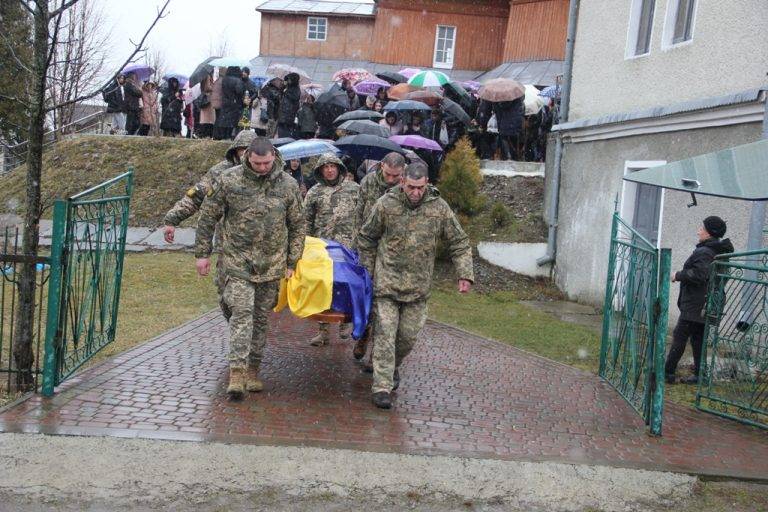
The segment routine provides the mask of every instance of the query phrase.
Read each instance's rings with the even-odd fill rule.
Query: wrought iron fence
[[[41,372],[41,335],[45,320],[45,315],[48,279],[50,274],[49,260],[47,256],[30,257],[20,254],[21,232],[18,227],[5,227],[0,234],[0,304],[0,392],[11,393],[18,391],[22,386],[22,373],[26,379],[30,376],[35,390],[38,389]],[[29,347],[33,355],[31,368],[20,367],[14,354],[15,344],[15,324],[18,312],[18,278],[24,263],[36,264],[35,303],[32,337]]]
[[[702,355],[699,386],[697,390],[696,403],[697,408],[742,422],[768,429],[768,299],[768,249],[723,255],[715,259],[710,276],[706,314],[705,341]]]
[[[663,372],[669,284],[668,280],[671,257],[669,249],[658,249],[624,222],[618,214],[614,214],[612,226],[608,276],[606,286],[599,374],[642,416],[649,428],[651,434],[661,435],[664,385]]]

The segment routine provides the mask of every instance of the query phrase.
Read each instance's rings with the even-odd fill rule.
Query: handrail
[[[101,189],[106,189],[111,185],[125,178],[131,174],[131,171],[128,171],[113,178],[79,193],[68,198],[70,202],[76,200],[79,198]]]
[[[59,132],[67,128],[81,123],[92,118],[100,116],[106,114],[106,110],[101,110],[80,118],[60,127],[44,132],[43,137],[52,134]],[[23,146],[30,142],[26,140],[13,145],[2,144],[10,150]]]

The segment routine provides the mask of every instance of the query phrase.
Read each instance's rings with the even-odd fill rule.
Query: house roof
[[[380,64],[369,61],[355,60],[321,59],[287,56],[267,56],[257,56],[251,60],[251,76],[267,76],[266,68],[273,63],[282,63],[297,67],[307,72],[313,82],[323,85],[329,85],[333,74],[337,71],[347,68],[363,68],[374,74],[386,71],[398,71],[408,64],[398,65]],[[446,73],[451,79],[459,82],[476,79],[479,72],[475,70],[451,70],[441,69],[440,71]],[[426,70],[430,68],[419,68]]]
[[[366,3],[342,2],[337,2],[317,0],[267,0],[256,8],[257,11],[264,13],[291,14],[323,15],[328,16],[339,16],[374,17],[375,5]]]
[[[542,60],[540,61],[507,62],[500,65],[493,69],[478,76],[475,80],[480,81],[497,78],[508,78],[516,80],[524,84],[530,84],[542,86],[556,85],[556,77],[563,74],[564,61],[548,60]]]

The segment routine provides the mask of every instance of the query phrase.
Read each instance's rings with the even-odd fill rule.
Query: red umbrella
[[[395,100],[401,100],[405,99],[406,95],[415,91],[418,89],[406,83],[394,85],[387,91],[387,98]]]
[[[404,99],[409,100],[413,100],[422,102],[433,107],[440,104],[444,97],[439,93],[434,91],[424,90],[418,90],[409,93],[405,95]]]

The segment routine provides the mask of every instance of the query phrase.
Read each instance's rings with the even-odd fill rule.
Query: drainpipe
[[[553,175],[550,190],[549,206],[547,214],[548,230],[546,255],[541,258],[537,259],[537,265],[541,266],[555,262],[559,193],[563,147],[563,138],[561,133],[557,131],[553,168]],[[569,109],[574,50],[578,16],[579,0],[570,0],[568,22],[563,85],[561,93],[561,103],[559,124],[567,122]]]

